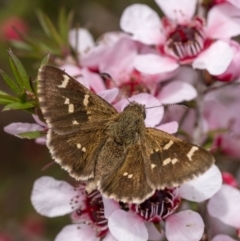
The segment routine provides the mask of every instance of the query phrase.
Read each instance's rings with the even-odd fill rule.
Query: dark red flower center
[[[163,190],[157,190],[154,194],[153,196],[146,200],[142,203],[138,205],[134,204],[131,208],[133,210],[143,218],[148,221],[157,222],[158,222],[162,220],[172,213],[176,209],[180,202],[180,199],[176,198],[173,192],[173,190],[167,189]]]

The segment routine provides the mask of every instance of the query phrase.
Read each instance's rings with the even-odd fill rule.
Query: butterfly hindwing
[[[107,175],[103,176],[100,182],[99,186],[99,190],[105,195],[116,200],[127,202],[140,203],[153,194],[155,190],[150,187],[147,180],[147,174],[145,171],[144,161],[145,157],[145,152],[142,148],[144,147],[140,144],[136,143],[128,149],[127,154],[122,153],[121,159],[119,159],[118,164],[115,169]]]
[[[60,134],[65,133],[72,133],[81,129],[82,125],[89,124],[98,120],[106,119],[117,113],[113,106],[97,95],[93,93],[88,89],[63,71],[52,66],[42,66],[39,71],[38,80],[38,92],[39,102],[43,115],[46,120],[49,127]]]
[[[145,165],[148,176],[152,187],[158,189],[167,187],[171,187],[178,186],[187,181],[192,179],[197,176],[203,173],[214,163],[214,159],[210,153],[204,149],[196,145],[187,142],[177,138],[165,132],[152,128],[146,128],[146,142],[148,153],[148,157],[145,161]]]

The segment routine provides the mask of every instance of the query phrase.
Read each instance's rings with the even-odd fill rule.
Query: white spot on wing
[[[171,158],[168,158],[163,161],[163,166],[167,165],[171,162]]]
[[[64,79],[61,84],[62,85],[58,85],[59,88],[66,88],[67,85],[69,81],[69,77],[67,75],[63,75]]]
[[[128,177],[130,180],[133,176],[133,174],[129,174]]]
[[[166,150],[168,149],[174,144],[172,140],[170,140],[164,147],[163,149]]]
[[[128,172],[124,172],[123,175],[123,176],[127,176],[128,174]]]
[[[89,100],[88,100],[90,96],[86,94],[84,97],[83,103],[85,107],[86,106],[87,106],[89,102]]]
[[[72,123],[74,125],[78,125],[80,123],[75,120],[73,120]]]
[[[171,161],[173,165],[177,162],[178,162],[178,159],[175,158],[171,160]]]
[[[71,113],[75,112],[74,111],[74,105],[73,104],[69,104],[68,108],[68,112]]]
[[[193,146],[188,153],[187,156],[188,157],[190,161],[192,161],[192,157],[195,151],[197,151],[199,148],[195,146]]]
[[[81,144],[79,143],[77,143],[77,148],[80,149],[81,148]]]
[[[66,98],[64,104],[70,104],[70,99],[68,98]]]
[[[156,167],[156,165],[155,164],[151,164],[151,167],[152,169]]]
[[[84,146],[82,149],[83,152],[86,152],[86,148]]]

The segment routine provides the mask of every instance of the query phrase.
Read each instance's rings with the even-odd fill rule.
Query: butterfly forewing
[[[39,103],[44,116],[48,124],[55,132],[62,133],[71,133],[80,130],[82,126],[91,122],[95,122],[96,120],[107,119],[112,115],[117,113],[115,109],[107,102],[93,93],[70,76],[63,71],[52,66],[42,66],[39,72],[38,79],[38,91]]]
[[[148,159],[145,159],[145,164],[149,179],[153,188],[158,189],[168,187],[175,187],[198,176],[203,173],[214,163],[214,159],[211,154],[204,149],[198,146],[194,145],[182,140],[175,137],[165,132],[152,128],[147,128],[146,133],[146,142],[148,153]]]
[[[107,136],[105,132],[108,126],[108,122],[109,118],[118,112],[107,102],[93,93],[63,71],[57,68],[50,66],[42,66],[39,72],[38,79],[38,94],[40,107],[49,127],[47,138],[47,143],[53,158],[57,162],[75,178],[78,180],[87,180],[93,177],[96,159],[102,145],[106,142]]]

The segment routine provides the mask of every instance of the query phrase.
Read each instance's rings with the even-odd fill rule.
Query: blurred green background
[[[30,196],[33,183],[38,177],[45,175],[49,175],[59,179],[67,180],[73,183],[66,172],[61,170],[59,166],[55,165],[42,172],[42,168],[47,164],[52,161],[46,147],[35,143],[34,141],[19,139],[4,132],[3,127],[13,122],[34,122],[30,115],[21,111],[7,111],[0,114],[0,161],[1,165],[0,170],[0,241],[43,240],[53,240],[62,227],[70,223],[70,218],[67,216],[50,219],[37,214],[33,208],[30,201]],[[16,0],[0,0],[0,69],[11,75],[10,66],[9,68],[7,50],[12,48],[13,52],[18,56],[24,65],[29,75],[34,79],[37,72],[36,63],[29,59],[23,57],[11,46],[7,40],[10,36],[6,36],[6,29],[9,23],[23,21],[24,30],[29,37],[35,37],[43,33],[36,15],[36,10],[40,9],[44,12],[55,22],[60,8],[65,7],[67,11],[75,10],[74,25],[88,28],[95,38],[107,31],[119,30],[119,19],[124,9],[129,5],[137,2],[132,0],[123,0],[119,1],[107,0],[69,0],[65,1],[57,0],[53,1],[41,0],[26,0],[22,1]],[[138,3],[146,3],[157,11],[160,11],[154,1],[139,0]],[[5,86],[4,81],[0,78],[0,89],[8,92],[8,88]],[[16,27],[21,31],[21,25]]]

